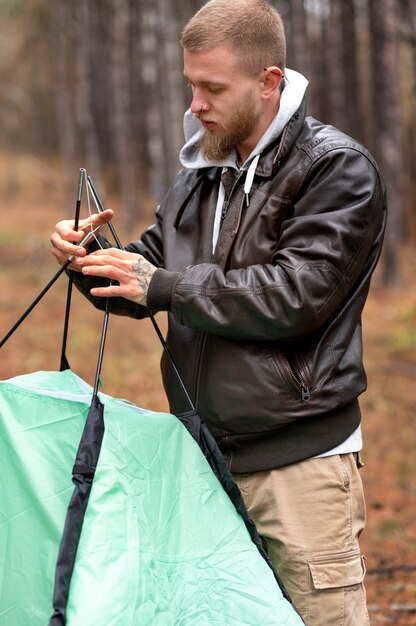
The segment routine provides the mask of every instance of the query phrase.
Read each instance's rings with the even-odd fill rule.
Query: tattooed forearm
[[[145,259],[141,258],[132,262],[132,268],[134,272],[139,285],[142,290],[144,294],[144,300],[143,304],[146,304],[147,300],[147,294],[150,282],[152,278],[155,269],[153,265],[148,262]]]

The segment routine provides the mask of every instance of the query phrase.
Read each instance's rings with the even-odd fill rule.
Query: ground
[[[401,255],[403,272],[401,285],[391,289],[381,287],[380,275],[376,274],[363,318],[365,345],[364,357],[368,375],[368,391],[361,397],[364,439],[362,478],[365,486],[368,512],[367,528],[362,537],[362,549],[366,557],[367,572],[366,583],[371,622],[374,626],[386,624],[397,626],[416,626],[416,469],[414,412],[416,400],[416,258],[411,250],[403,250]],[[0,340],[59,269],[49,251],[49,234],[56,221],[72,214],[73,208],[64,210],[62,199],[48,196],[46,204],[37,190],[30,199],[3,198],[0,214]],[[111,317],[102,373],[103,391],[114,396],[126,398],[145,408],[167,410],[159,375],[160,345],[149,322],[138,323],[124,318]],[[3,347],[0,354],[0,379],[38,370],[59,369],[67,280],[62,275]],[[76,291],[73,296],[67,355],[73,370],[92,384],[94,380],[102,317]],[[158,322],[165,329],[165,317],[158,315]]]

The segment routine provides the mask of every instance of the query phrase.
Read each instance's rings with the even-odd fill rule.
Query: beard
[[[200,149],[205,158],[210,161],[222,161],[231,154],[234,149],[251,135],[255,128],[260,118],[260,112],[256,105],[254,94],[249,92],[244,104],[239,104],[235,109],[229,123],[223,126],[225,132],[218,135],[209,130],[205,130],[199,142]]]

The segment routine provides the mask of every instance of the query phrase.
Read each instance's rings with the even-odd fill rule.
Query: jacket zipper
[[[300,372],[296,370],[288,360],[285,358],[279,360],[289,381],[296,390],[300,389],[301,395],[301,400],[305,402],[309,402],[311,395],[309,386],[305,376]]]
[[[203,354],[205,349],[207,338],[207,334],[205,333],[202,340],[201,345],[199,352],[199,357],[197,361],[197,365],[195,383],[195,408],[199,413],[200,386],[202,371]],[[240,172],[233,185],[228,196],[224,201],[221,214],[221,226],[227,214],[228,210],[233,194],[240,179],[244,173],[244,170],[240,170]]]
[[[199,352],[199,357],[197,361],[197,365],[195,383],[195,407],[198,412],[199,410],[200,386],[202,367],[203,355],[207,339],[207,334],[205,333],[202,340],[201,345]],[[221,214],[221,221],[220,228],[227,214],[230,203],[234,192],[239,181],[244,173],[245,170],[240,170],[239,174],[234,183],[227,198],[224,201]]]
[[[199,358],[197,362],[197,370],[195,384],[195,406],[197,411],[199,411],[200,382],[201,378],[203,355],[207,339],[207,334],[205,333],[202,341],[201,346],[199,353]],[[227,214],[230,203],[235,190],[238,183],[245,171],[240,169],[239,175],[236,178],[228,196],[224,201],[221,214],[221,220],[220,229]]]
[[[221,215],[221,226],[228,212],[229,206],[233,195],[237,185],[241,178],[245,172],[245,170],[240,170],[239,174],[234,183],[228,195],[228,197],[224,200]]]

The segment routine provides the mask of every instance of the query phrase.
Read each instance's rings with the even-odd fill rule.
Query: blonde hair
[[[209,0],[188,22],[182,32],[181,43],[182,47],[191,52],[200,52],[221,45],[229,45],[237,54],[242,70],[249,74],[256,74],[264,68],[274,65],[278,67],[284,71],[286,60],[286,41],[283,23],[278,11],[265,0]]]

